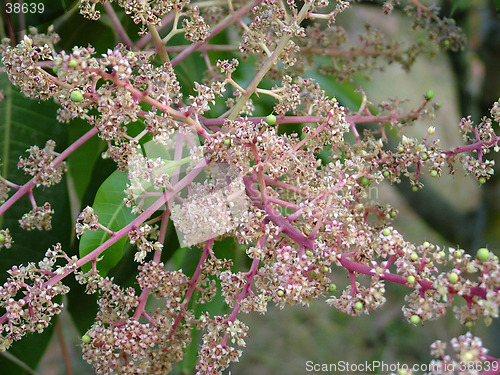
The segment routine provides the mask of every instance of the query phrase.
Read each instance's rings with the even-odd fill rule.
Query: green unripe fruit
[[[389,236],[391,233],[390,229],[386,228],[384,230],[383,228],[382,234],[385,236]]]
[[[424,161],[428,159],[428,155],[426,153],[422,153],[421,155],[421,159]]]
[[[439,256],[443,258],[447,255],[446,254],[444,251],[441,251],[437,254],[441,255]]]
[[[364,176],[360,178],[359,183],[363,186],[367,186],[371,184],[370,179],[365,176]]]
[[[272,301],[272,297],[270,294],[267,298],[267,299],[269,302]]]
[[[83,94],[82,92],[78,90],[75,90],[71,92],[70,97],[71,101],[76,102],[81,102],[83,99]]]
[[[0,243],[3,243],[5,241],[5,237],[4,234],[0,233]]]
[[[436,170],[432,170],[430,173],[431,177],[436,177],[438,176],[438,172]]]
[[[414,276],[411,275],[407,277],[407,281],[409,285],[410,283],[410,285],[415,283],[416,280]]]
[[[482,262],[484,262],[488,260],[490,255],[490,251],[486,248],[481,248],[477,251],[476,255],[477,259]]]
[[[390,176],[390,175],[389,171],[384,171],[383,174],[384,178],[385,176],[386,178]]]
[[[135,57],[135,53],[131,51],[130,51],[125,55],[129,58],[131,58]]]
[[[407,375],[407,370],[403,368],[398,371],[398,375]]]
[[[443,42],[444,47],[446,47],[446,48],[450,47],[451,42],[449,41],[451,40],[445,39]]]
[[[398,152],[401,153],[405,150],[404,149],[402,146],[399,146],[397,149]]]
[[[360,310],[362,310],[364,306],[363,302],[359,301],[355,303],[355,309],[359,311]]]
[[[284,291],[282,290],[280,290],[277,292],[278,296],[282,297],[284,295]]]
[[[82,342],[87,344],[91,342],[91,337],[88,335],[83,335],[81,338]]]
[[[467,323],[465,324],[467,328],[472,328],[474,325],[475,324],[471,321],[467,321],[469,322],[465,322]]]
[[[59,70],[59,66],[53,66],[53,68],[52,69],[55,74],[57,74],[58,70]]]
[[[324,272],[326,273],[330,271],[329,267],[325,266],[323,269]]]
[[[430,247],[430,243],[428,241],[424,241],[423,246],[426,248]]]
[[[77,60],[73,59],[71,59],[68,64],[70,66],[68,67],[75,68],[79,65],[78,64]]]
[[[481,184],[485,184],[486,182],[486,178],[484,177],[480,177],[478,180],[479,183]]]
[[[229,139],[225,139],[224,142],[225,145],[228,146],[231,144],[231,140]]]
[[[262,213],[260,212],[256,212],[256,216],[257,218],[261,218],[262,217]]]
[[[391,217],[393,218],[397,216],[397,212],[395,211],[391,211],[390,214]]]
[[[334,292],[335,291],[337,287],[336,288],[336,284],[332,283],[331,285],[330,283],[329,290],[330,292]]]
[[[432,90],[428,90],[425,95],[425,97],[428,101],[429,100],[433,99],[434,96],[434,92]]]
[[[413,262],[414,261],[418,260],[419,257],[417,253],[413,252],[410,256],[410,258]]]
[[[459,250],[455,252],[454,256],[457,258],[461,258],[463,254],[464,253],[460,250]]]
[[[448,279],[450,283],[454,284],[458,282],[459,278],[458,274],[454,272],[452,272],[448,274]]]
[[[421,322],[421,318],[417,315],[412,315],[410,319],[411,323],[415,325],[419,324]]]
[[[271,114],[267,115],[269,116],[266,116],[265,120],[268,125],[274,125],[276,123],[277,119],[275,115]]]
[[[37,330],[42,330],[44,327],[44,325],[40,323],[38,323],[36,327]]]
[[[420,189],[416,186],[413,186],[412,189],[413,192],[416,192]]]
[[[308,256],[311,256],[312,255],[312,251],[308,250],[307,249],[305,253],[307,257]]]

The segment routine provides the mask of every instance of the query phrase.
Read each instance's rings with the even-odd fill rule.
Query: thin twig
[[[60,322],[60,320],[58,320],[55,325],[58,338],[65,366],[66,372],[67,375],[73,375],[73,374],[71,366],[71,361],[69,353],[67,349],[66,340],[65,342],[63,331]]]
[[[189,55],[195,51],[201,46],[207,43],[208,39],[209,40],[226,28],[234,22],[238,20],[242,17],[251,9],[263,0],[254,0],[245,6],[240,9],[232,15],[227,17],[214,27],[206,39],[193,44],[178,55],[172,60],[172,65],[175,66],[183,60]]]
[[[122,40],[127,47],[131,48],[135,45],[134,44],[123,27],[120,21],[111,4],[107,2],[105,4],[104,2],[104,7],[109,16],[112,23],[119,35]]]

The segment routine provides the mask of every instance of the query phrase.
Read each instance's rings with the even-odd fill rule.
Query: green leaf
[[[457,9],[462,9],[460,10],[468,9],[466,8],[470,5],[470,1],[468,0],[454,0],[450,10],[450,17],[453,17],[454,14]],[[495,0],[496,5],[498,1],[499,0]]]
[[[495,8],[497,13],[497,17],[499,17],[500,19],[500,0],[494,0]]]
[[[171,176],[176,170],[180,171],[182,166],[188,164],[191,159],[189,156],[176,160],[170,160],[170,154],[166,146],[160,143],[154,141],[150,141],[142,145],[143,154],[149,159],[155,160],[159,158],[162,160],[164,166],[153,169],[156,174],[164,174]],[[151,206],[159,198],[156,196],[149,196],[141,200],[140,207],[144,210]],[[160,191],[154,187],[154,183],[149,181],[144,181],[140,184],[143,190],[148,193],[157,193]]]
[[[75,325],[82,336],[86,332],[94,321],[97,311],[97,294],[89,295],[85,293],[86,286],[80,284],[71,276],[67,284],[71,289],[67,296],[67,307]],[[92,172],[89,182],[82,200],[80,212],[84,207],[92,205],[99,188],[110,175],[116,170],[116,163],[110,159],[97,158],[93,166]],[[71,256],[79,254],[79,241],[73,241],[71,252]]]
[[[127,174],[116,170],[110,177],[106,179],[97,192],[93,206],[92,206],[99,219],[100,223],[112,231],[118,231],[135,219],[136,215],[132,214],[131,210],[125,206],[123,199],[126,197],[124,191],[128,181]],[[111,268],[117,264],[123,255],[123,248],[128,238],[124,237],[105,250],[101,255],[102,259],[97,264],[100,275],[105,276]],[[100,229],[96,231],[87,231],[82,236],[80,242],[80,257],[87,255],[111,237],[104,230]],[[91,264],[90,262],[81,267],[84,272],[90,270]]]
[[[63,35],[65,36],[58,45],[59,48],[69,51],[75,46],[83,46],[92,45],[95,49],[97,57],[102,53],[106,53],[107,49],[112,48],[116,45],[113,30],[102,23],[86,19],[77,11],[69,15],[60,26],[56,30],[59,35]]]
[[[56,151],[61,152],[67,145],[66,126],[59,124],[55,119],[58,106],[50,101],[40,102],[27,98],[9,83],[6,74],[0,74],[0,84],[5,97],[0,103],[0,174],[5,178],[21,186],[31,178],[16,167],[20,156],[27,157],[26,149],[33,145],[44,147],[47,140],[51,139],[56,142]],[[55,212],[52,218],[52,231],[27,231],[20,228],[18,221],[23,214],[33,209],[27,197],[23,197],[7,210],[0,218],[0,228],[9,228],[14,241],[10,249],[0,249],[0,284],[4,283],[8,277],[7,270],[14,265],[25,265],[29,262],[36,262],[42,259],[47,249],[58,242],[62,244],[63,249],[68,250],[71,230],[71,220],[66,181],[64,177],[61,182],[49,188],[40,187],[33,189],[34,196],[38,205],[42,205],[46,202],[50,203]],[[31,368],[36,368],[50,341],[52,334],[53,319],[50,327],[43,334],[29,334],[16,344],[8,351]],[[0,373],[5,374],[23,374],[25,371],[5,357],[0,356]],[[0,308],[0,316],[4,312]]]
[[[91,179],[92,170],[95,163],[100,154],[105,148],[106,144],[103,140],[96,136],[95,136],[81,146],[68,157],[68,172],[72,179],[73,185],[78,199],[81,202]],[[68,125],[68,137],[70,143],[74,142],[89,130],[89,124],[85,121],[81,119],[75,119]]]

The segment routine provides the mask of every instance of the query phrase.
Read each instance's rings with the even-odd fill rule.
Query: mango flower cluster
[[[189,2],[156,0],[152,1],[114,1],[142,28],[136,45],[112,16],[122,42],[97,57],[93,46],[75,47],[70,51],[57,51],[54,46],[59,38],[51,28],[46,35],[33,31],[16,46],[1,45],[2,62],[11,82],[30,98],[53,99],[60,107],[56,118],[67,127],[75,117],[87,121],[91,130],[66,150],[56,154],[52,140],[43,148],[32,146],[18,164],[32,179],[22,187],[0,178],[1,215],[24,194],[33,195],[32,187],[56,185],[67,170],[63,159],[96,134],[108,145],[102,157],[111,158],[128,177],[124,202],[136,216],[120,230],[108,229],[91,206],[80,212],[75,228],[78,238],[101,229],[111,236],[80,258],[70,257],[58,246],[48,250],[44,261],[11,267],[9,280],[0,288],[0,306],[6,311],[0,319],[0,348],[4,350],[27,333],[43,331],[62,307],[52,299],[69,291],[61,280],[73,273],[89,294],[98,294],[98,313],[94,323],[82,338],[83,357],[93,365],[97,374],[166,374],[184,357],[195,330],[202,330],[197,367],[198,374],[219,374],[241,356],[249,328],[240,320],[241,313],[266,312],[268,305],[307,305],[314,299],[327,295],[327,304],[349,315],[368,314],[386,303],[385,285],[389,282],[409,287],[401,313],[412,325],[435,319],[453,309],[458,321],[469,326],[482,319],[488,324],[500,314],[500,264],[494,252],[482,247],[474,257],[462,249],[444,249],[431,243],[413,244],[394,228],[397,209],[368,200],[369,187],[385,180],[398,184],[406,176],[416,190],[423,188],[422,174],[438,177],[448,169],[454,174],[459,164],[482,185],[493,175],[493,163],[486,155],[499,149],[500,138],[495,134],[492,123],[500,119],[499,102],[478,125],[465,117],[457,127],[468,144],[451,150],[443,148],[431,129],[421,138],[402,135],[409,123],[424,119],[437,109],[429,92],[415,111],[403,113],[396,101],[384,104],[376,116],[368,110],[366,94],[358,111],[352,114],[314,80],[303,76],[314,55],[337,56],[346,39],[345,31],[335,24],[337,17],[352,5],[349,1],[308,0],[304,2],[264,0],[232,1],[213,7]],[[343,50],[335,69],[321,71],[347,80],[359,70],[374,70],[389,59],[409,68],[418,53],[432,53],[421,45],[409,48],[415,56],[368,27],[358,49]],[[118,240],[126,237],[135,250],[137,289],[122,286],[99,272],[101,256]],[[407,12],[414,17],[415,27],[426,28],[433,43],[455,51],[463,46],[463,36],[453,23],[440,19],[435,11],[411,0]],[[161,262],[168,222],[173,222],[181,240],[190,252],[202,254],[192,275]],[[204,54],[208,79],[192,83],[193,93],[185,95],[175,66],[198,48]],[[210,62],[208,40],[229,25],[237,37],[238,58]],[[249,269],[235,269],[232,259],[219,258],[214,243],[225,238],[233,238],[248,256]],[[20,224],[28,229],[49,230],[52,210],[48,202],[22,216]],[[472,361],[497,361],[486,356],[482,346],[468,336],[452,344]],[[256,57],[256,77],[244,88],[233,78],[242,58]],[[83,16],[97,20],[103,10],[116,17],[111,0],[84,1],[80,5]],[[219,293],[230,308],[230,314],[199,313],[195,306],[207,304]],[[266,95],[274,100],[273,114],[260,114],[251,99]],[[388,148],[384,123],[390,123],[402,137],[395,149]],[[338,292],[332,270],[343,269],[349,277],[349,286]],[[7,228],[0,230],[0,248],[16,246]],[[173,36],[181,32],[191,44],[169,45]],[[218,101],[227,104],[227,111],[216,118],[211,114]],[[373,130],[359,131],[359,124],[370,122],[381,125]],[[133,136],[127,128],[129,124],[143,124],[140,133]],[[279,131],[292,123],[303,124],[298,131]],[[391,13],[395,1],[386,1],[383,11]],[[263,88],[264,77],[275,82],[273,88]],[[150,296],[157,300],[153,311],[147,303]],[[170,25],[170,30],[162,39],[163,26]],[[305,28],[303,20],[316,21]],[[361,68],[358,58],[367,60]],[[460,297],[466,304],[454,304]]]

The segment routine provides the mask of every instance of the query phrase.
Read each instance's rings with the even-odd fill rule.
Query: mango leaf
[[[78,283],[74,277],[70,277],[67,284],[71,289],[67,296],[68,306],[68,310],[78,331],[82,335],[88,330],[95,319],[97,311],[97,294],[85,294],[86,287]],[[97,158],[93,166],[91,175],[82,200],[80,211],[87,206],[92,205],[99,188],[103,183],[116,169],[116,165],[114,161],[110,159]],[[79,254],[79,241],[74,241],[71,250],[71,256]]]
[[[106,144],[103,140],[96,136],[95,136],[88,141],[69,156],[67,161],[69,170],[68,172],[72,179],[73,185],[79,202],[81,202],[91,180],[92,169],[101,152],[105,150]],[[75,119],[68,125],[68,134],[69,142],[71,143],[75,141],[88,131],[90,130],[90,126],[85,120],[79,119]]]
[[[118,231],[135,219],[136,215],[132,214],[130,208],[126,207],[124,201],[125,195],[124,191],[128,181],[127,174],[116,170],[111,176],[107,178],[98,190],[92,207],[97,215],[101,224],[113,231]],[[97,264],[100,275],[105,276],[111,268],[117,264],[123,255],[123,248],[128,238],[124,237],[105,250],[101,255],[102,259]],[[80,253],[80,257],[87,255],[111,237],[104,230],[100,229],[96,231],[86,231],[81,238],[79,247]],[[92,267],[90,262],[81,267],[85,273]]]
[[[60,35],[66,36],[58,43],[58,47],[67,51],[71,50],[75,46],[86,46],[90,44],[95,48],[96,56],[107,51],[109,48],[113,48],[116,44],[113,30],[101,23],[84,18],[79,11],[67,12],[67,18],[56,27],[56,32]]]
[[[27,98],[11,85],[5,74],[0,74],[0,87],[3,91],[4,97],[0,104],[0,174],[5,178],[19,185],[26,183],[30,177],[16,167],[20,156],[27,157],[26,150],[33,144],[43,148],[47,140],[51,139],[56,142],[56,152],[62,152],[67,145],[66,126],[59,124],[56,120],[57,105],[50,101],[40,102]],[[18,221],[24,213],[30,211],[32,207],[27,197],[21,198],[0,217],[0,228],[9,228],[14,241],[10,249],[0,249],[0,284],[4,283],[9,275],[5,272],[14,265],[25,265],[29,262],[37,262],[43,258],[47,249],[58,242],[62,244],[63,250],[68,250],[71,230],[71,219],[66,181],[64,177],[61,182],[49,188],[38,187],[32,190],[38,206],[48,201],[55,212],[52,218],[52,229],[48,231],[27,231],[20,228]],[[51,326],[41,334],[29,334],[11,347],[8,352],[32,369],[37,367],[50,341],[55,320],[51,320]],[[0,374],[22,374],[26,371],[6,357],[0,355]],[[0,316],[5,311],[0,310]]]
[[[190,157],[188,156],[184,158],[176,160],[170,160],[170,153],[167,147],[160,143],[153,141],[149,141],[140,147],[142,147],[143,154],[149,159],[156,160],[160,158],[164,166],[153,169],[154,173],[159,174],[165,174],[171,177],[174,172],[180,173],[181,167],[189,163]],[[146,209],[154,203],[159,198],[156,196],[148,196],[150,197],[141,198],[137,203],[143,210]],[[148,193],[157,193],[160,191],[154,187],[154,183],[150,181],[142,181],[141,186],[143,190]]]
[[[458,10],[462,10],[462,11],[468,8],[469,5],[470,7],[470,1],[468,0],[454,0],[451,7],[449,17],[453,17],[456,11]],[[495,0],[495,2],[496,4],[498,0]]]

